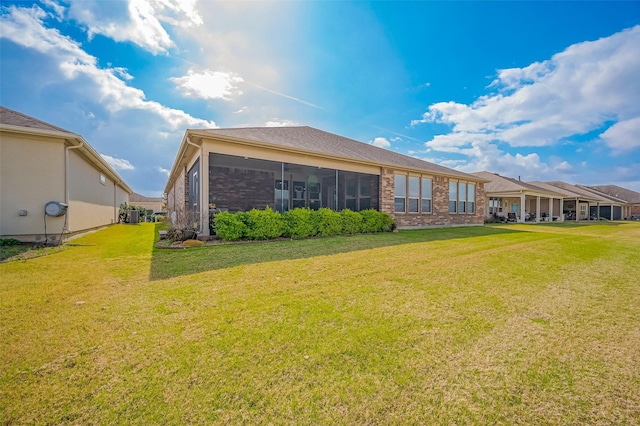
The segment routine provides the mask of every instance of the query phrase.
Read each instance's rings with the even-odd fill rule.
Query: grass
[[[155,227],[118,225],[74,241],[78,244],[48,256],[0,264],[0,424],[183,424],[636,424],[640,422],[640,297],[637,262],[640,257],[640,224],[611,222],[578,226],[525,224],[415,231],[386,234],[169,250],[153,249]]]

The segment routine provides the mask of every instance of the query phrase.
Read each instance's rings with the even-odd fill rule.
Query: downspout
[[[69,150],[76,149],[80,148],[84,146],[84,141],[81,141],[79,145],[73,146],[69,146],[65,147],[65,204],[69,205],[70,196],[70,192],[69,187],[70,187],[69,180]],[[68,232],[69,230],[69,224],[68,217],[69,213],[67,213],[67,217],[65,221],[65,227]]]

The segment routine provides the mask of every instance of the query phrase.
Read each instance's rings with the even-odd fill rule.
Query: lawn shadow
[[[518,233],[526,231],[497,227],[488,227],[461,227],[406,230],[392,233],[366,234],[348,236],[322,237],[299,240],[285,240],[214,245],[185,249],[169,249],[153,248],[150,272],[150,280],[159,280],[242,265],[276,261],[310,258],[325,255],[330,255],[397,245],[453,239],[470,238],[492,235]],[[154,243],[158,240],[158,226],[156,228]]]

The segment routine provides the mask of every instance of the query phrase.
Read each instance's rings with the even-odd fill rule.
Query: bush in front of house
[[[283,236],[295,239],[299,239],[317,235],[316,219],[313,211],[307,208],[296,208],[288,211],[282,214],[285,224],[285,228]]]
[[[391,231],[393,224],[393,218],[388,214],[377,211],[378,210],[369,209],[367,210],[363,210],[359,212],[363,219],[362,230],[361,232],[365,233],[386,232]]]
[[[363,223],[363,219],[362,215],[349,209],[345,209],[340,212],[341,219],[342,223],[342,234],[356,234],[362,232]]]
[[[320,208],[319,210],[312,212],[315,219],[317,231],[317,235],[322,236],[327,236],[338,235],[342,233],[342,219],[340,213],[327,208]]]
[[[274,211],[268,207],[264,210],[253,209],[248,212],[246,212],[243,219],[247,227],[245,235],[247,239],[254,240],[265,240],[278,238],[283,235],[285,226],[284,220],[282,216],[279,212]]]
[[[236,241],[241,239],[254,240],[264,240],[285,237],[295,239],[300,239],[313,236],[327,236],[345,234],[354,234],[366,232],[386,232],[393,229],[393,219],[391,215],[373,210],[365,210],[361,212],[354,212],[348,209],[340,212],[336,212],[326,208],[322,208],[316,211],[305,208],[298,208],[287,211],[282,214],[267,207],[265,210],[252,209],[251,211],[234,213],[222,212],[215,214],[213,223],[216,235],[227,241]]]
[[[234,214],[227,212],[221,212],[214,215],[215,230],[216,234],[221,238],[227,241],[236,241],[244,237],[247,233],[247,226],[242,219],[245,214],[243,212]]]

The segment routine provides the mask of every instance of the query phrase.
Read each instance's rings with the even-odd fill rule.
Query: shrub
[[[347,209],[340,211],[340,215],[342,224],[342,234],[354,234],[362,232],[363,217],[358,213]]]
[[[167,231],[166,238],[171,241],[183,241],[197,238],[197,233],[194,229],[190,228],[171,227]]]
[[[306,238],[307,237],[317,235],[317,229],[313,214],[311,210],[307,208],[296,208],[286,212],[282,215],[285,223],[284,235],[291,238],[296,239]]]
[[[213,221],[214,220],[216,235],[227,241],[236,241],[244,237],[247,231],[247,226],[243,220],[242,221],[244,215],[238,213],[234,214],[227,212],[222,212],[215,214]]]
[[[3,239],[0,239],[0,246],[12,246],[19,245],[22,243],[18,240],[13,238],[7,238]]]
[[[360,211],[360,215],[362,216],[363,220],[362,232],[387,232],[391,230],[393,226],[393,218],[389,214],[380,212],[372,209]]]
[[[322,208],[312,213],[315,217],[315,221],[318,235],[325,236],[337,235],[342,233],[342,219],[340,213],[327,208]]]
[[[246,238],[253,240],[264,240],[277,238],[283,235],[284,227],[284,222],[281,214],[272,210],[268,207],[264,210],[253,209],[245,214],[246,226],[247,224]]]

